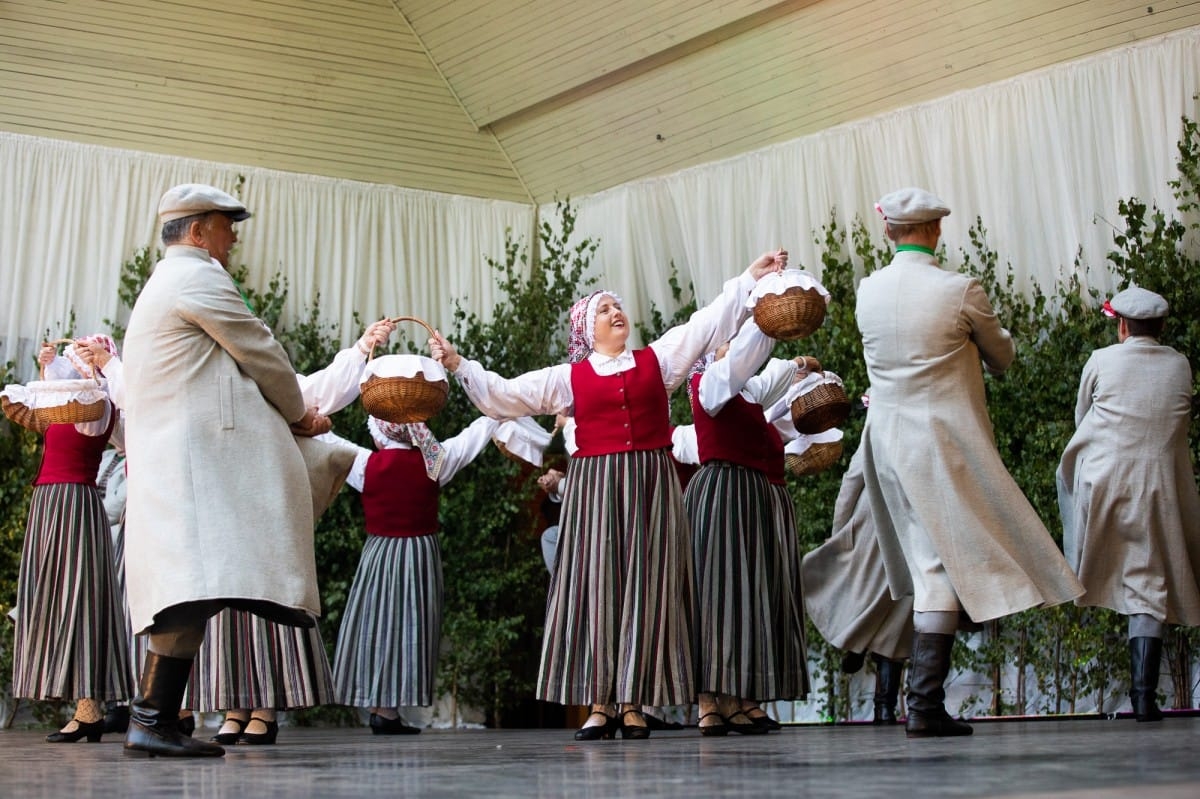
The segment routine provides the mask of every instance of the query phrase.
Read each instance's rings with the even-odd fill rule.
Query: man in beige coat
[[[1159,721],[1162,717],[1156,699],[1165,623],[1200,626],[1200,503],[1187,440],[1192,412],[1192,373],[1187,357],[1158,341],[1169,309],[1164,297],[1134,286],[1115,295],[1104,311],[1118,319],[1117,344],[1094,351],[1083,368],[1075,414],[1076,430],[1064,453],[1056,476],[1066,552],[1087,592],[1075,602],[1080,605],[1106,607],[1128,617],[1132,710],[1137,721]]]
[[[994,373],[1004,372],[1015,357],[1015,348],[977,280],[940,268],[935,252],[947,206],[927,191],[907,188],[883,197],[877,206],[885,218],[887,235],[898,245],[892,263],[860,281],[856,311],[872,391],[862,442],[864,481],[893,596],[913,595],[915,633],[909,679],[907,733],[909,737],[970,735],[971,727],[951,718],[944,708],[944,682],[949,673],[955,631],[963,613],[976,624],[1033,607],[1064,603],[1082,594],[1082,588],[1038,516],[1007,471],[997,451],[987,410],[981,363]]]
[[[149,633],[149,649],[125,744],[126,754],[173,756],[220,756],[222,748],[181,735],[175,724],[192,660],[203,638],[207,618],[225,606],[248,609],[278,621],[307,624],[319,611],[313,543],[313,499],[306,463],[294,435],[310,436],[329,431],[328,419],[305,407],[294,368],[268,328],[248,310],[225,266],[237,237],[232,225],[251,216],[239,201],[214,187],[185,183],[166,192],[158,205],[166,251],[133,307],[125,341],[126,441],[129,466],[126,541],[127,590],[133,629]]]

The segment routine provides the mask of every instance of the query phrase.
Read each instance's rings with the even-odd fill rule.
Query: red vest
[[[762,406],[747,400],[739,394],[735,396],[713,417],[704,410],[699,401],[699,387],[702,374],[692,376],[692,406],[699,457],[702,464],[715,460],[727,461],[770,475],[777,462],[779,475],[783,476],[784,459],[783,442],[776,429],[766,421]]]
[[[49,426],[44,435],[44,444],[41,463],[34,485],[74,483],[83,483],[95,486],[101,459],[112,431],[112,421],[104,434],[97,436],[88,436],[78,432],[73,424],[54,424]],[[116,417],[115,411],[111,416],[114,422]]]
[[[649,347],[634,352],[635,368],[614,375],[600,376],[587,359],[572,365],[571,382],[575,406],[577,458],[627,451],[668,449],[672,446],[668,399],[657,357]]]
[[[361,498],[364,510],[367,534],[386,537],[411,537],[436,534],[438,527],[439,484],[427,475],[421,450],[414,448],[380,450],[371,454],[367,461]]]

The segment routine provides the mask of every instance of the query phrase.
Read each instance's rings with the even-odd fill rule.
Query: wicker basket
[[[836,382],[826,382],[818,385],[810,391],[797,397],[791,404],[793,422],[797,432],[807,435],[814,435],[842,425],[850,414],[850,403],[843,387]]]
[[[449,386],[447,380],[431,381],[419,374],[411,377],[383,377],[372,375],[360,385],[363,406],[369,415],[393,423],[409,423],[424,422],[436,415],[444,406],[448,398]],[[425,327],[432,337],[434,331],[428,324],[414,317],[401,316],[392,319],[393,322],[414,321]],[[373,346],[368,361],[375,355]]]
[[[805,476],[817,474],[833,466],[841,457],[843,453],[843,447],[842,440],[814,443],[800,454],[786,453],[785,458],[785,464],[788,472],[796,476]]]
[[[40,434],[53,424],[76,424],[96,421],[103,417],[106,406],[105,400],[87,403],[72,399],[61,405],[38,407],[30,407],[20,402],[15,402],[6,397],[0,397],[0,402],[5,416],[15,423]],[[72,339],[59,339],[46,343],[52,345],[74,343]],[[100,385],[98,377],[93,373],[88,380]],[[41,366],[40,379],[45,383],[45,367]]]
[[[823,322],[826,314],[826,300],[817,288],[804,289],[793,285],[781,294],[766,294],[759,298],[753,310],[754,321],[765,334],[778,340],[795,340],[807,337],[817,330]]]

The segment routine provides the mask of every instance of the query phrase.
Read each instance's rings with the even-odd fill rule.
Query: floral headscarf
[[[381,449],[395,448],[395,444],[407,444],[417,446],[422,453],[427,474],[431,480],[437,481],[445,454],[445,450],[425,423],[393,423],[371,416],[367,420],[368,429],[377,446]]]
[[[573,304],[569,313],[570,332],[569,336],[568,355],[570,363],[577,363],[588,357],[595,347],[595,323],[596,309],[602,296],[612,297],[617,303],[621,303],[620,297],[611,291],[598,290],[580,299]]]
[[[686,385],[690,403],[694,398],[693,377],[698,374],[703,374],[711,364],[715,362],[716,358],[715,352],[711,352],[697,360],[692,366],[687,377]]]

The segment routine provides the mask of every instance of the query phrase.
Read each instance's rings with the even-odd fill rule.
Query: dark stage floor
[[[109,736],[99,744],[46,744],[43,731],[0,731],[0,798],[75,797],[82,799],[185,797],[536,797],[709,797],[713,796],[864,797],[1135,797],[1139,799],[1195,799],[1200,796],[1200,718],[1189,717],[1152,724],[1097,719],[977,723],[973,738],[907,741],[901,728],[794,726],[771,736],[702,738],[695,729],[656,733],[649,741],[574,742],[570,730],[427,731],[416,737],[373,737],[367,729],[281,729],[278,744],[268,747],[234,746],[223,759],[208,761],[133,760],[122,757],[121,736]]]

